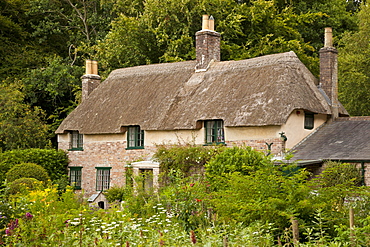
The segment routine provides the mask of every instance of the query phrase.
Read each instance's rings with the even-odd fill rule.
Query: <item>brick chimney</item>
[[[98,62],[93,60],[86,60],[86,69],[85,73],[86,74],[81,77],[82,81],[82,101],[83,101],[88,97],[91,92],[99,86],[101,81],[101,77],[98,74]]]
[[[320,85],[330,100],[329,104],[331,105],[332,113],[332,120],[338,118],[339,114],[338,88],[338,58],[337,60],[338,53],[337,49],[333,47],[332,28],[327,27],[329,28],[325,28],[325,38],[324,47],[320,49],[319,54],[320,52]]]
[[[218,32],[214,31],[214,19],[212,16],[204,15],[203,14],[202,29],[196,33],[196,58],[197,64],[195,68],[197,72],[206,71],[212,61],[220,61],[220,36],[221,36]]]

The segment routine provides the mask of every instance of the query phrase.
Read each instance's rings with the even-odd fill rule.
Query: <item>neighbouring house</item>
[[[334,161],[355,164],[360,169],[364,185],[370,185],[370,117],[340,117],[333,122],[324,124],[318,128],[310,135],[299,143],[293,148],[294,156],[292,160],[298,162],[298,165],[303,166],[314,174],[317,175],[323,170],[325,161]]]
[[[77,189],[82,189],[91,203],[99,203],[99,207],[104,207],[105,200],[101,192],[114,185],[121,186],[125,185],[125,167],[131,163],[135,174],[147,172],[158,174],[160,165],[151,160],[158,144],[192,143],[202,145],[223,144],[229,146],[247,145],[259,150],[264,150],[280,156],[288,149],[292,148],[314,132],[324,124],[342,116],[348,117],[348,114],[338,101],[337,86],[337,50],[332,46],[331,29],[326,29],[326,42],[320,53],[321,65],[319,82],[293,52],[269,55],[238,61],[220,61],[220,34],[214,31],[214,19],[204,15],[202,29],[196,33],[196,61],[157,64],[118,69],[112,72],[105,81],[101,82],[95,61],[86,61],[86,73],[82,78],[82,102],[61,124],[57,130],[59,149],[68,150],[70,177]]]

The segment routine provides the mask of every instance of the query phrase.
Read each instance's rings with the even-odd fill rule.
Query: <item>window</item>
[[[82,171],[82,167],[69,167],[70,169],[70,185],[76,189],[79,190],[81,189],[81,183]]]
[[[205,121],[206,140],[205,140],[207,144],[217,144],[224,143],[225,139],[224,138],[224,133],[223,120],[213,120],[211,121]]]
[[[140,126],[130,126],[129,128],[128,126],[127,139],[127,149],[143,149],[144,147],[144,131],[140,129]]]
[[[96,167],[97,171],[96,176],[96,191],[104,191],[109,189],[110,185],[110,167]]]
[[[83,136],[81,133],[80,135],[78,131],[71,131],[70,136],[70,151],[82,151],[83,149]]]
[[[304,128],[310,130],[314,128],[314,113],[309,112],[305,112]]]

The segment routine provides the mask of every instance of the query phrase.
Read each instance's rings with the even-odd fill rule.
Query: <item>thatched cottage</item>
[[[326,30],[326,46],[320,50],[321,63],[320,82],[315,78],[293,51],[237,61],[220,61],[220,34],[214,31],[212,17],[204,16],[202,30],[196,33],[196,61],[190,61],[149,65],[118,69],[112,72],[106,80],[100,83],[100,78],[97,72],[97,64],[92,61],[87,62],[86,73],[82,78],[83,99],[81,104],[64,120],[57,130],[59,148],[69,151],[71,181],[80,189],[84,190],[90,201],[100,201],[101,205],[104,201],[99,193],[114,185],[124,186],[125,165],[138,160],[143,160],[132,164],[135,172],[152,171],[156,176],[160,165],[150,160],[156,149],[156,144],[192,143],[203,145],[223,143],[228,146],[241,145],[248,145],[260,150],[270,150],[273,154],[280,155],[287,149],[291,149],[324,124],[340,116],[348,116],[347,111],[339,104],[337,97],[337,51],[332,46],[330,29]]]

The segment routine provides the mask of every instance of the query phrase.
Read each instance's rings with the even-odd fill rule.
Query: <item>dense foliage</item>
[[[217,161],[226,161],[230,169],[216,172],[223,184],[207,179],[210,175],[207,167],[205,175],[197,174],[187,176],[180,170],[171,169],[164,175],[171,176],[171,183],[161,187],[156,191],[145,186],[145,177],[131,177],[133,187],[114,187],[104,194],[112,201],[110,209],[104,210],[88,207],[70,188],[61,193],[55,188],[37,181],[31,189],[27,182],[17,184],[16,188],[20,193],[1,193],[0,220],[1,241],[6,245],[29,246],[30,242],[37,246],[90,246],[280,246],[293,246],[292,219],[298,221],[299,231],[299,243],[294,246],[367,246],[370,240],[369,207],[370,192],[368,187],[358,187],[348,171],[353,169],[349,164],[327,164],[329,168],[321,178],[308,180],[309,173],[303,169],[299,169],[294,165],[274,164],[260,152],[247,148],[235,148],[231,149],[219,149],[205,165],[212,163],[217,168]],[[189,146],[177,147],[167,150],[167,155],[161,154],[161,160],[172,159],[175,150],[195,157],[206,146],[199,149]],[[350,207],[354,212],[357,226],[351,230],[348,224]],[[342,179],[334,183],[322,182],[327,181],[334,182],[336,174],[341,174]],[[7,185],[4,190],[9,190],[13,185]],[[244,166],[250,167],[244,172]]]
[[[5,150],[46,147],[57,126],[80,101],[81,78],[85,58],[98,60],[101,68],[99,73],[105,78],[112,69],[153,63],[181,61],[195,58],[195,32],[201,29],[201,15],[210,14],[215,17],[216,30],[222,34],[221,51],[221,60],[234,60],[250,58],[263,55],[293,50],[315,75],[318,76],[318,51],[323,45],[323,27],[331,26],[334,31],[335,42],[340,49],[340,98],[351,115],[369,115],[369,83],[367,73],[369,65],[366,61],[368,18],[368,7],[357,0],[305,0],[293,1],[271,0],[134,0],[25,0],[0,0],[0,55],[2,59],[0,63],[0,100],[7,103],[0,105],[0,149]],[[57,141],[52,137],[53,146]]]
[[[13,167],[18,164],[25,163],[33,163],[42,166],[47,172],[50,177],[50,179],[54,181],[60,179],[65,178],[67,174],[68,158],[65,152],[61,150],[47,149],[26,149],[24,150],[14,150],[0,153],[0,181],[3,181],[5,178],[5,174]]]
[[[41,166],[36,164],[30,163],[22,163],[16,165],[9,170],[6,174],[6,178],[8,182],[12,182],[18,179],[23,178],[34,178],[40,181],[46,182],[46,181],[50,179],[46,170]]]

